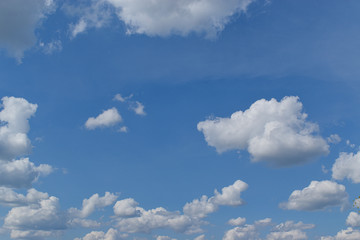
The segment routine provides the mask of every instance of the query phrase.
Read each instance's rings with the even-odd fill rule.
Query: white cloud
[[[118,131],[123,133],[127,133],[128,132],[128,128],[126,126],[122,126]]]
[[[66,216],[60,212],[59,203],[58,198],[52,196],[47,199],[42,199],[36,204],[32,204],[27,206],[15,207],[11,209],[5,218],[4,223],[4,227],[11,230],[11,238],[28,238],[36,236],[40,237],[41,236],[57,234],[56,232],[61,230],[66,229]]]
[[[205,235],[203,234],[199,236],[194,238],[194,240],[206,240]]]
[[[243,218],[239,217],[235,219],[230,219],[228,222],[229,225],[235,226],[239,226],[243,225],[246,221],[246,218]]]
[[[118,18],[126,24],[128,34],[144,34],[152,36],[167,36],[174,34],[185,36],[192,32],[204,34],[208,37],[214,37],[219,32],[223,30],[226,24],[230,21],[232,17],[240,13],[245,12],[247,8],[254,0],[231,0],[226,2],[219,0],[204,0],[200,1],[192,0],[158,0],[152,1],[132,0],[106,0],[115,7]]]
[[[114,208],[114,212],[116,216],[123,217],[133,217],[139,214],[139,213],[136,209],[138,205],[138,204],[135,200],[131,198],[127,198],[116,202],[116,203],[113,208]]]
[[[346,224],[352,227],[360,227],[360,215],[356,212],[350,212],[346,220]]]
[[[31,149],[31,145],[30,141],[27,136],[27,134],[30,128],[29,126],[28,119],[35,114],[38,105],[29,103],[28,101],[22,98],[8,97],[2,97],[2,104],[3,108],[0,114],[0,123],[2,123],[0,129],[0,160],[11,160],[17,156],[23,155],[29,153]]]
[[[337,180],[341,180],[345,178],[346,178],[353,181],[352,182],[356,183],[360,183],[360,150],[357,154],[349,153],[342,152],[336,160],[332,168],[332,177]]]
[[[356,147],[355,146],[355,144],[353,144],[349,141],[351,140],[346,140],[346,144],[352,148]]]
[[[331,134],[327,139],[328,142],[331,143],[336,144],[340,142],[341,141],[341,137],[337,134]]]
[[[53,41],[46,43],[40,42],[40,44],[39,44],[42,49],[44,53],[49,55],[55,52],[60,52],[62,49],[62,42],[59,40],[53,40]]]
[[[172,238],[168,236],[158,236],[157,235],[156,240],[177,240],[174,238]]]
[[[2,0],[0,3],[0,47],[7,49],[10,55],[16,58],[20,63],[23,56],[24,51],[32,47],[36,42],[35,30],[48,15],[52,13],[55,8],[54,1],[50,0]]]
[[[119,233],[116,229],[110,228],[106,233],[101,231],[93,231],[87,234],[82,238],[76,238],[73,240],[115,240],[120,239],[121,235]]]
[[[10,206],[17,206],[26,205],[39,202],[39,201],[44,199],[48,199],[49,197],[47,193],[40,192],[33,188],[28,190],[26,196],[22,194],[17,193],[11,189],[9,188],[4,187],[0,187],[0,203],[1,205]]]
[[[332,236],[321,237],[321,240],[356,240],[360,239],[360,231],[358,230],[353,229],[350,227],[344,230],[339,231],[336,236],[332,237]]]
[[[73,208],[69,209],[69,211],[70,215],[82,218],[86,218],[87,217],[95,211],[95,209],[99,208],[103,208],[111,205],[115,202],[118,197],[118,196],[107,191],[103,197],[99,197],[99,193],[98,195],[97,193],[93,195],[88,199],[84,199],[82,205],[82,209],[80,210]]]
[[[133,94],[128,95],[130,96],[124,97],[120,94],[116,94],[113,99],[115,101],[125,102],[132,98],[133,96]]]
[[[183,212],[187,215],[197,218],[204,218],[210,213],[217,211],[217,210],[220,205],[231,206],[239,206],[245,203],[241,198],[241,192],[245,191],[249,187],[246,183],[240,180],[236,180],[232,185],[223,188],[220,194],[216,189],[214,192],[214,196],[210,198],[204,195],[199,199],[195,199],[191,202],[186,204],[183,209]]]
[[[122,121],[122,118],[115,107],[112,108],[104,111],[102,113],[96,117],[91,117],[86,121],[85,126],[86,128],[91,130],[96,128],[103,127],[108,127],[113,126]]]
[[[51,173],[54,169],[49,165],[45,164],[41,164],[36,167],[34,163],[30,162],[28,158],[22,158],[22,159],[10,161],[11,162],[4,161],[0,161],[0,186],[19,188],[30,187],[32,183],[36,182],[40,176],[45,176]]]
[[[106,26],[109,22],[112,16],[112,12],[108,5],[105,1],[101,0],[91,0],[89,5],[80,3],[78,6],[68,4],[64,4],[62,8],[68,15],[75,16],[80,16],[79,20],[74,24],[70,24],[70,32],[71,38],[75,38],[77,35],[86,31],[90,28],[100,28]]]
[[[269,101],[264,99],[258,100],[245,111],[239,111],[232,114],[230,118],[219,118],[206,120],[198,123],[197,127],[199,131],[202,131],[208,144],[216,148],[219,153],[229,150],[236,149],[242,150],[247,149],[252,156],[252,162],[265,161],[275,166],[281,167],[305,163],[321,155],[327,154],[329,146],[323,138],[317,135],[318,128],[317,124],[306,121],[307,115],[302,112],[302,104],[297,97],[285,97],[279,102],[273,98]]]
[[[292,221],[287,221],[284,223],[282,223],[276,226],[271,233],[268,234],[266,239],[269,240],[303,240],[308,239],[307,234],[302,230],[311,229],[315,227],[315,225],[311,224],[305,224],[301,222],[295,223]]]
[[[144,108],[145,108],[143,104],[137,101],[136,100],[134,104],[133,102],[130,106],[130,109],[134,111],[137,115],[141,115],[144,116],[146,115],[146,111],[145,113]]]
[[[246,224],[245,226],[237,227],[234,228],[227,231],[224,236],[223,239],[224,240],[253,240],[258,239],[259,234],[255,225],[250,225]]]
[[[296,190],[292,192],[289,198],[288,202],[281,203],[279,206],[284,209],[292,210],[309,211],[323,210],[323,209],[334,206],[341,206],[342,209],[348,206],[348,194],[346,193],[345,186],[336,183],[331,181],[312,181],[309,186],[301,190]]]

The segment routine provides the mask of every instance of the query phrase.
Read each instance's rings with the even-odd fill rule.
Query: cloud
[[[29,153],[31,149],[31,145],[30,141],[27,136],[27,134],[30,128],[29,126],[28,119],[35,114],[38,105],[29,103],[28,101],[22,98],[8,97],[2,97],[2,104],[3,108],[0,113],[0,122],[2,123],[0,129],[0,160],[11,160],[17,156],[23,155]]]
[[[186,203],[183,209],[184,214],[178,211],[169,211],[162,207],[146,210],[138,206],[138,203],[133,199],[129,198],[117,201],[114,207],[114,211],[116,218],[116,226],[121,232],[132,233],[148,233],[155,229],[164,228],[172,229],[177,232],[192,234],[193,233],[198,233],[202,231],[201,226],[206,223],[202,219],[206,217],[209,214],[216,211],[220,205],[237,206],[244,204],[244,202],[240,197],[241,192],[247,189],[247,184],[239,180],[237,180],[231,185],[222,189],[220,194],[216,189],[213,196],[209,198],[205,195],[200,198],[202,199],[196,199],[189,203]]]
[[[11,238],[28,238],[38,236],[50,236],[58,233],[55,232],[66,229],[66,216],[60,211],[59,202],[58,198],[52,196],[47,199],[42,199],[36,204],[32,204],[27,206],[15,207],[11,209],[7,215],[4,220],[4,227],[11,230]]]
[[[115,240],[120,239],[120,235],[118,231],[116,229],[110,228],[106,233],[102,231],[93,231],[87,234],[82,238],[76,238],[73,240]]]
[[[323,138],[317,135],[318,129],[317,124],[306,121],[307,114],[302,113],[302,104],[297,97],[285,97],[279,102],[274,99],[268,101],[264,99],[258,100],[245,111],[239,111],[232,114],[230,118],[219,118],[206,120],[198,123],[197,127],[199,131],[203,132],[205,139],[209,145],[215,147],[219,153],[229,150],[236,149],[242,150],[247,149],[252,156],[252,161],[256,162],[261,161],[267,162],[275,166],[282,167],[305,163],[321,155],[327,155],[329,146]]]
[[[223,235],[223,240],[252,240],[259,239],[259,228],[270,225],[271,224],[271,220],[270,218],[266,218],[266,219],[259,220],[254,222],[254,224],[246,224],[243,226],[238,226],[225,232],[224,237]]]
[[[156,240],[177,240],[174,238],[172,238],[168,236],[158,236],[157,235]]]
[[[91,117],[86,121],[85,126],[88,129],[92,130],[96,128],[103,127],[108,127],[113,126],[122,121],[122,118],[115,107],[112,108],[104,111],[102,113],[96,117]]]
[[[133,94],[128,95],[130,96],[124,97],[120,94],[116,94],[113,99],[115,101],[125,102],[132,98],[133,96]]]
[[[336,144],[340,142],[341,142],[341,137],[337,134],[331,134],[327,139],[328,142],[331,143]]]
[[[206,240],[205,237],[205,235],[203,234],[195,238],[193,239],[195,240]]]
[[[271,233],[268,234],[266,239],[269,240],[304,240],[308,239],[307,234],[302,230],[311,229],[315,227],[315,225],[313,224],[305,224],[301,222],[295,223],[292,221],[287,221],[284,223],[282,223],[276,226]]]
[[[346,220],[346,224],[352,227],[360,227],[360,215],[356,212],[350,212]]]
[[[69,209],[69,213],[73,216],[74,216],[82,218],[86,218],[98,208],[103,208],[107,206],[111,205],[115,202],[118,197],[118,196],[107,191],[103,197],[100,197],[98,193],[93,195],[88,199],[84,199],[82,205],[82,209],[80,210],[73,208]]]
[[[23,56],[24,51],[34,46],[36,42],[35,29],[40,26],[42,21],[50,14],[54,11],[55,7],[54,1],[50,0],[2,0],[0,3],[0,47],[6,49],[11,57],[15,57],[20,63]]]
[[[360,239],[360,231],[358,230],[353,229],[350,227],[344,230],[339,231],[336,236],[332,237],[333,236],[329,236],[321,237],[321,240],[355,240]]]
[[[203,218],[207,216],[207,214],[217,211],[218,207],[222,205],[227,206],[239,206],[245,203],[241,198],[241,192],[245,191],[249,187],[246,183],[240,180],[236,180],[232,185],[223,188],[220,194],[216,189],[214,192],[214,196],[210,198],[204,195],[199,199],[195,199],[191,202],[186,204],[183,209],[183,211],[186,215],[191,216],[197,218]]]
[[[342,152],[336,160],[332,168],[332,177],[337,180],[343,180],[345,177],[355,183],[360,183],[360,151],[354,155],[353,153],[348,153]]]
[[[228,222],[229,225],[235,226],[239,226],[243,225],[246,221],[246,218],[243,218],[239,217],[235,219],[230,219]]]
[[[49,165],[45,164],[41,164],[37,166],[32,162],[30,162],[28,158],[22,158],[22,159],[10,161],[0,161],[0,186],[3,186],[17,188],[25,188],[30,187],[32,183],[36,182],[40,176],[45,176],[51,173],[54,169]]]
[[[40,192],[33,188],[28,190],[26,196],[22,194],[17,193],[10,188],[2,187],[0,187],[0,203],[1,205],[10,206],[14,207],[15,206],[27,205],[39,202],[39,201],[44,199],[48,199],[49,197],[47,193]]]
[[[226,24],[230,22],[232,17],[246,11],[247,7],[254,1],[250,0],[233,0],[224,2],[220,0],[204,0],[200,1],[192,0],[160,0],[150,1],[134,0],[130,1],[122,0],[107,0],[116,10],[118,18],[126,24],[128,34],[145,34],[151,36],[160,36],[165,37],[173,34],[185,36],[191,33],[205,34],[208,37],[213,37],[223,30]]]
[[[39,44],[42,49],[42,50],[45,54],[50,55],[55,52],[60,52],[62,49],[62,42],[59,40],[53,40],[53,41],[46,43],[40,42],[40,44]]]
[[[70,24],[70,32],[71,38],[75,38],[78,34],[83,33],[90,28],[100,28],[108,25],[111,19],[113,11],[111,9],[109,4],[102,0],[91,0],[89,5],[81,3],[77,6],[68,4],[64,4],[62,8],[64,12],[71,16],[80,16],[79,20],[74,24]]]
[[[134,111],[137,115],[141,115],[144,116],[146,115],[146,111],[145,113],[144,108],[145,108],[143,104],[137,101],[134,101],[136,102],[130,105],[130,109]]]
[[[292,210],[307,211],[311,211],[322,210],[329,207],[336,206],[341,206],[342,209],[348,206],[348,195],[345,190],[345,186],[336,183],[331,181],[312,181],[309,186],[301,190],[296,190],[292,192],[289,198],[288,202],[281,203],[279,206],[284,209]]]

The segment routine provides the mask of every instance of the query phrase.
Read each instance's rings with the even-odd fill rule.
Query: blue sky
[[[81,1],[41,0],[3,0],[0,4],[0,94],[1,98],[0,121],[0,193],[1,239],[154,240],[276,240],[297,240],[304,239],[337,240],[360,239],[359,197],[360,170],[359,131],[359,40],[360,2],[353,0],[346,1],[208,0],[85,0]]]

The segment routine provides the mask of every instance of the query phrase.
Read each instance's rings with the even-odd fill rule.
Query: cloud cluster
[[[12,57],[15,57],[20,63],[23,56],[25,50],[26,50],[33,46],[36,42],[35,30],[47,16],[53,12],[55,8],[55,4],[53,0],[2,0],[0,3],[0,47],[6,49]]]
[[[343,209],[348,206],[348,195],[344,186],[340,184],[330,181],[324,180],[326,181],[311,181],[310,185],[301,190],[296,190],[292,192],[287,202],[281,203],[280,206],[281,208],[290,210],[311,211],[322,210],[326,208],[335,206],[339,206]]]
[[[198,123],[197,127],[199,131],[203,132],[205,139],[209,145],[215,147],[219,153],[229,150],[236,149],[242,150],[245,149],[252,155],[252,161],[265,161],[275,166],[281,167],[305,163],[320,155],[327,154],[329,146],[325,140],[316,134],[318,130],[318,125],[307,121],[307,115],[302,112],[302,104],[297,97],[285,97],[279,102],[274,99],[268,101],[264,99],[259,100],[254,103],[245,111],[239,111],[232,114],[230,118],[219,118],[206,120]]]
[[[342,152],[336,160],[332,168],[332,177],[337,180],[343,180],[345,177],[355,183],[360,183],[360,150],[357,154],[352,153],[348,153]]]
[[[321,240],[355,240],[360,239],[360,231],[358,230],[356,230],[350,227],[347,228],[347,229],[339,231],[336,235],[337,236],[329,236],[321,237]]]

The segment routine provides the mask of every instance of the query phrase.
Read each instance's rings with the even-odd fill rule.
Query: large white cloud
[[[348,195],[344,186],[335,182],[329,181],[312,181],[309,186],[301,190],[296,190],[292,192],[287,202],[281,203],[279,206],[282,208],[290,210],[311,211],[322,210],[329,207],[337,206],[341,206],[342,209],[348,206]]]
[[[221,193],[216,190],[214,192],[214,196],[210,197],[210,198],[204,195],[200,199],[196,199],[191,202],[186,204],[183,208],[183,214],[178,211],[169,211],[162,207],[146,210],[138,206],[138,204],[135,200],[130,198],[117,201],[114,207],[114,212],[117,217],[116,219],[117,223],[116,226],[120,231],[129,233],[146,232],[150,232],[155,229],[166,228],[179,232],[186,233],[197,233],[202,231],[201,226],[205,223],[202,219],[206,217],[209,214],[217,211],[218,207],[222,205],[233,206],[238,206],[243,204],[244,202],[240,197],[241,192],[246,190],[248,186],[245,182],[238,180],[231,185],[222,189]]]
[[[10,206],[16,206],[27,205],[39,202],[39,201],[44,199],[48,199],[49,197],[47,193],[40,192],[33,188],[28,190],[26,195],[21,194],[17,193],[10,188],[2,187],[0,187],[0,203],[1,205]]]
[[[96,117],[91,117],[86,121],[85,126],[86,128],[91,130],[96,128],[103,127],[108,127],[113,126],[122,121],[122,118],[115,107],[112,108],[104,111]]]
[[[223,118],[209,119],[198,123],[197,127],[199,131],[203,132],[205,139],[209,145],[215,147],[219,153],[229,150],[236,149],[242,150],[247,149],[252,156],[252,161],[266,161],[275,166],[288,166],[297,164],[301,164],[321,155],[327,154],[329,146],[323,138],[317,135],[318,128],[317,124],[306,121],[307,115],[302,112],[302,104],[297,97],[285,97],[279,102],[274,99],[268,101],[264,99],[258,100],[245,111],[239,111],[232,114],[230,118]]]
[[[33,46],[36,42],[35,29],[40,25],[42,20],[46,18],[47,15],[54,11],[55,5],[53,0],[0,0],[0,47],[7,49],[10,55],[14,57],[19,61],[22,59],[24,51]]]
[[[36,167],[34,163],[30,162],[28,158],[22,158],[22,159],[10,161],[0,161],[0,186],[19,188],[30,187],[32,183],[36,182],[40,176],[45,176],[51,173],[54,169],[49,165],[45,164],[41,164]]]
[[[350,212],[346,220],[346,224],[352,227],[360,227],[360,214],[359,214],[356,212]]]
[[[332,177],[337,180],[341,180],[345,178],[349,179],[350,180],[355,183],[360,183],[360,150],[359,152],[355,154],[342,152],[336,160],[332,168]]]
[[[114,8],[119,19],[124,22],[127,29],[127,34],[145,34],[151,36],[160,36],[165,37],[173,34],[185,36],[191,33],[205,34],[206,37],[214,37],[224,29],[225,25],[231,21],[231,18],[241,13],[246,12],[247,8],[254,0],[231,0],[227,1],[215,0],[155,0],[151,1],[135,0],[103,0],[99,1],[93,1],[90,7],[85,7],[82,12],[78,11],[80,18],[76,24],[71,26],[72,37],[74,37],[78,34],[85,31],[89,28],[95,27],[96,28],[102,27],[108,23],[112,12],[106,7],[110,6]],[[78,7],[67,7],[73,11]]]
[[[327,236],[321,237],[321,240],[356,240],[360,239],[360,231],[354,229],[350,227],[344,230],[339,231],[336,235],[337,236]]]
[[[284,223],[278,224],[273,230],[272,232],[268,234],[266,239],[269,240],[304,240],[308,239],[307,234],[303,230],[311,229],[315,227],[315,225],[311,224],[305,224],[301,222],[295,223],[292,221],[287,221]]]
[[[8,97],[2,97],[2,104],[3,108],[0,113],[0,119],[1,123],[0,132],[0,160],[11,160],[16,157],[21,155],[28,154],[31,149],[31,143],[27,136],[27,134],[30,128],[29,126],[28,119],[35,114],[38,105],[29,103],[28,101],[22,98]]]

